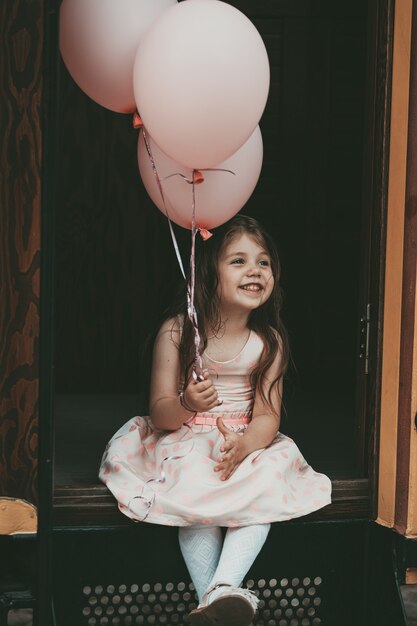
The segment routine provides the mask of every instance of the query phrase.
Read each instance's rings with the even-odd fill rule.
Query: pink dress
[[[286,520],[305,515],[329,504],[331,500],[331,483],[328,477],[315,471],[308,465],[293,440],[279,432],[268,447],[253,452],[245,458],[227,481],[221,481],[219,473],[213,471],[224,439],[215,424],[216,416],[221,415],[227,426],[238,432],[244,432],[251,419],[254,395],[249,379],[250,370],[256,365],[263,348],[262,341],[253,330],[240,354],[228,362],[217,362],[205,355],[205,364],[212,376],[223,404],[207,413],[199,413],[176,431],[170,432],[155,429],[149,417],[134,417],[121,427],[107,445],[101,464],[99,476],[116,498],[121,511],[134,520],[173,526],[221,526],[232,527]]]

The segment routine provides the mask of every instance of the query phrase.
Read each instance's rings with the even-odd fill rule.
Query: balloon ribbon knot
[[[214,235],[213,234],[213,233],[208,230],[204,228],[199,228],[199,231],[200,235],[204,241],[205,241]]]
[[[144,125],[142,120],[138,112],[136,112],[133,114],[133,118],[132,122],[133,126],[134,129],[138,129],[143,128]]]
[[[201,184],[203,181],[204,183],[204,177],[200,170],[193,170],[193,183],[196,184]]]

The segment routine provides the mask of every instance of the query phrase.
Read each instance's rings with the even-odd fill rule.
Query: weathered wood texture
[[[38,360],[39,321],[41,164],[42,139],[41,122],[43,23],[43,4],[41,0],[21,0],[17,2],[7,1],[0,3],[0,40],[3,44],[0,59],[0,125],[2,138],[0,150],[0,229],[2,240],[0,249],[0,494],[37,500]]]
[[[416,264],[417,260],[417,99],[417,1],[412,4],[412,23],[410,61],[410,82],[408,120],[408,133],[405,202],[403,269],[400,356],[400,369],[398,411],[397,461],[396,472],[395,529],[402,534],[416,534],[416,529],[409,528],[409,516],[411,519],[413,503],[410,499],[410,478],[412,480],[411,451],[416,449],[413,437],[413,448],[410,447],[412,419],[415,425],[415,409],[416,377],[415,373],[416,363],[416,329],[415,325],[417,280]]]

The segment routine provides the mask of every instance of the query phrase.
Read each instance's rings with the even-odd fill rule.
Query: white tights
[[[236,587],[240,585],[247,572],[250,568],[265,542],[270,529],[270,524],[260,524],[228,529],[223,542],[221,528],[217,527],[179,527],[179,541],[182,554],[195,587],[200,601],[209,587],[219,582],[224,582]]]

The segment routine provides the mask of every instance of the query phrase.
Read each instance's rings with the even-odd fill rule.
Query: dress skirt
[[[218,415],[222,416],[227,426],[243,434],[251,418],[240,413],[221,413],[211,414],[211,424],[205,424],[205,414],[197,414],[196,418],[175,431],[158,431],[148,417],[134,417],[122,426],[109,443],[103,455],[99,476],[116,498],[120,511],[133,520],[172,526],[216,526],[233,527],[287,520],[303,516],[329,504],[331,500],[331,482],[327,476],[316,472],[309,465],[292,439],[278,432],[272,443],[266,448],[254,451],[246,457],[227,480],[221,480],[219,472],[215,471],[224,437],[213,423]]]

